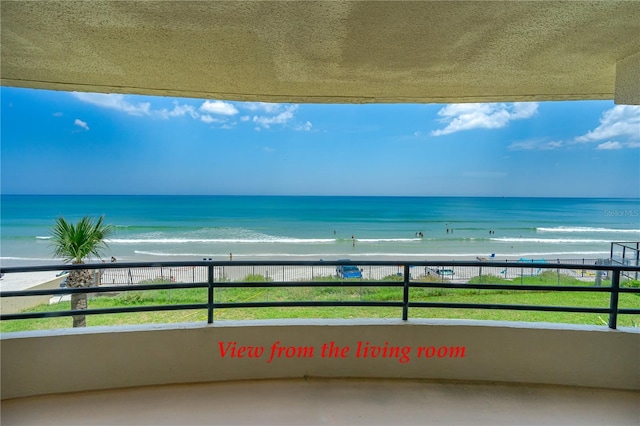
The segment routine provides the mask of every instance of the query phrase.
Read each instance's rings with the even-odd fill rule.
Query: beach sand
[[[126,268],[105,269],[97,273],[99,285],[128,285],[146,282],[169,282],[182,283],[207,282],[208,270],[206,266],[181,266],[173,267]],[[214,266],[214,281],[241,281],[253,275],[260,275],[274,281],[304,281],[326,277],[336,276],[335,265],[295,266],[283,266],[279,265],[261,266],[256,265],[242,266]],[[421,266],[411,267],[411,278],[419,279],[425,276],[436,276],[455,282],[465,282],[478,275],[491,275],[506,278],[514,278],[523,275],[535,275],[541,271],[537,268],[529,268],[524,264],[515,264],[516,259],[509,259],[509,262],[514,262],[514,267],[506,268],[492,266],[491,260],[486,260],[486,265],[481,268],[460,266],[450,267],[427,267]],[[22,290],[34,287],[55,279],[58,271],[15,273],[5,274],[0,283],[0,291]],[[385,266],[360,266],[364,279],[382,279],[389,276],[403,274],[403,264],[410,264],[412,259],[399,259],[388,257],[379,257],[375,259],[367,258],[367,260],[394,260],[395,265]],[[576,264],[576,270],[562,270],[561,273],[573,276],[591,276],[593,273],[584,273],[582,268],[594,264],[594,260],[586,260],[584,265]],[[451,259],[442,258],[438,259],[431,257],[428,261],[450,261]],[[478,258],[470,257],[464,260],[477,261]],[[564,259],[573,264],[575,259]],[[280,260],[260,258],[255,260]],[[547,263],[552,264],[558,261],[554,260]],[[356,264],[359,259],[352,259]]]

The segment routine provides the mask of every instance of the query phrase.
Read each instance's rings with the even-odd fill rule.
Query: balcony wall
[[[604,327],[451,320],[274,320],[152,326],[109,327],[3,334],[1,342],[1,399],[57,393],[154,385],[256,379],[316,377],[335,378],[406,378],[561,385],[640,390],[640,330],[633,329],[612,330]],[[395,357],[357,357],[358,342],[375,346],[409,347],[408,361]],[[222,356],[220,345],[235,341],[237,350],[242,346],[264,347],[264,354],[258,358]],[[283,347],[308,348],[306,353],[285,349],[269,363],[274,342]],[[464,347],[464,358],[459,352],[439,358],[436,351],[442,348]],[[322,356],[322,345],[332,343],[338,347],[337,356]],[[425,349],[421,358],[416,357],[420,347],[435,349]],[[430,358],[424,357],[425,351],[433,354]]]

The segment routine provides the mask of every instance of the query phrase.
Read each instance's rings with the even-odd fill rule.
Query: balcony
[[[2,313],[2,415],[10,423],[87,423],[87,418],[96,423],[200,424],[211,419],[223,424],[378,423],[574,423],[627,424],[639,419],[640,360],[640,332],[637,327],[619,326],[619,322],[633,325],[640,311],[636,301],[640,290],[627,277],[639,267],[511,262],[358,262],[363,279],[344,279],[335,276],[336,266],[350,262],[200,262],[183,263],[81,265],[97,271],[97,287],[76,289],[62,288],[1,292],[2,300],[90,292],[88,310],[83,312],[89,319],[142,312],[189,313],[198,321],[5,332],[7,324],[42,317],[57,319],[77,315],[78,311],[50,309],[46,312]],[[577,306],[478,303],[473,294],[485,295],[578,294],[601,301]],[[253,320],[223,320],[229,312],[286,312],[297,307],[318,312],[329,309],[359,309],[356,318],[289,318]],[[551,315],[558,312],[591,316],[594,325],[517,321],[517,315],[500,321],[475,319],[479,312],[506,313],[534,312]],[[100,299],[155,291],[173,292],[172,302],[164,305],[141,304],[126,306],[97,307]],[[80,268],[72,265],[1,269],[3,273]],[[197,291],[201,301],[183,304],[177,294],[182,291]],[[232,295],[244,288],[256,296],[246,300],[233,300]],[[553,277],[548,283],[527,284],[532,276]],[[462,310],[471,319],[454,319],[448,314]],[[568,275],[585,285],[564,284]],[[380,309],[389,309],[395,317],[383,318]],[[437,302],[425,295],[441,294]],[[256,280],[256,276],[269,276],[269,280]],[[461,296],[477,303],[461,302]],[[292,297],[283,299],[282,290]]]

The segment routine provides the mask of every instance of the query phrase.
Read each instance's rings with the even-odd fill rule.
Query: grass
[[[495,290],[411,288],[410,301],[465,303],[598,307],[605,308],[609,306],[609,293],[603,293]],[[216,303],[279,301],[402,301],[403,287],[307,287],[301,286],[285,288],[245,288],[235,287],[216,289],[214,294]],[[214,320],[274,319],[281,318],[345,318],[401,318],[402,308],[390,307],[272,307],[268,308],[249,308],[215,309]],[[542,322],[607,325],[608,314],[584,314],[580,313],[434,308],[409,308],[409,318],[440,318]],[[88,309],[130,306],[144,306],[178,304],[196,304],[207,303],[207,289],[168,289],[164,290],[126,292],[113,296],[89,296]],[[201,322],[207,321],[207,311],[203,310],[128,313],[87,316],[87,326],[95,326],[156,323]],[[0,333],[71,327],[72,317],[59,317],[42,319],[6,321],[0,322]],[[583,286],[589,284],[574,278],[549,271],[536,276],[522,278],[522,284],[541,285]],[[635,294],[620,294],[619,304],[620,308],[640,308],[640,296]],[[520,277],[516,282],[493,276],[474,277],[469,283],[520,284]],[[68,301],[56,304],[37,306],[24,312],[64,311],[71,307]],[[640,315],[618,315],[618,326],[640,326]],[[244,281],[253,282],[268,282],[269,278],[259,275],[248,275]],[[341,280],[331,277],[316,277],[315,281],[341,282]],[[623,286],[640,287],[640,281],[625,281]],[[391,275],[382,279],[391,282],[401,281],[401,277]],[[425,277],[422,282],[434,281],[443,282],[440,277]]]

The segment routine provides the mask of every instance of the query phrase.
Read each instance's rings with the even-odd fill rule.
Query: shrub
[[[393,275],[388,275],[383,278],[382,281],[403,281],[403,276],[400,274],[391,274]]]
[[[243,281],[248,282],[270,282],[273,280],[270,278],[268,278],[263,275],[257,274],[248,274],[243,280]]]
[[[156,278],[152,279],[149,279],[140,281],[139,284],[170,284],[171,282],[169,279],[165,278]]]

